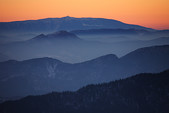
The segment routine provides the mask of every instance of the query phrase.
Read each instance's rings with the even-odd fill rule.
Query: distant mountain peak
[[[40,40],[39,39],[41,40],[42,39],[48,40],[49,39],[80,39],[73,33],[68,32],[66,31],[63,30],[59,31],[49,34],[46,35],[42,34],[39,35],[32,39]]]
[[[55,32],[51,34],[48,34],[47,37],[59,38],[66,39],[78,39],[78,38],[75,34],[62,30],[61,31]]]
[[[60,19],[69,20],[75,19],[75,17],[66,16],[64,16],[66,17],[63,17]]]
[[[61,18],[73,18],[75,17],[66,16],[64,17]]]
[[[142,26],[137,25],[129,24],[124,23],[117,20],[112,19],[98,18],[92,18],[88,17],[78,18],[67,16],[66,17],[56,18],[48,18],[36,20],[19,21],[15,22],[0,22],[0,32],[6,32],[8,33],[9,31],[16,32],[20,32],[22,31],[27,32],[29,31],[34,32],[38,31],[43,32],[51,32],[55,30],[75,30],[96,29],[101,29],[105,28],[112,29],[119,29],[117,28],[124,29],[128,29],[132,28],[135,29],[139,29],[152,30],[151,28],[147,28]]]

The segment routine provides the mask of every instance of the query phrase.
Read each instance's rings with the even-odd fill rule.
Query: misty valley
[[[66,16],[68,17],[56,18],[52,18],[33,20],[10,22],[0,22],[0,113],[168,113],[169,111],[169,30],[158,30],[137,25],[127,24],[113,19],[97,18],[77,18]]]

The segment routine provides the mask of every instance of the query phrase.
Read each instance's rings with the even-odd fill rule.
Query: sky
[[[131,24],[135,24],[156,29],[169,29],[169,0],[0,0],[0,22],[18,21],[25,20],[33,20],[45,18],[51,18],[68,16],[75,17],[92,17],[113,19],[121,21],[127,23]]]

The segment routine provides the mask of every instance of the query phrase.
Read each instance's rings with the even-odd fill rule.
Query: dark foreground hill
[[[75,92],[66,92],[60,93],[54,92],[46,95],[38,96],[29,96],[20,100],[15,101],[11,101],[0,104],[0,112],[3,113],[168,113],[169,111],[169,70],[156,74],[140,74],[129,78],[108,83],[101,84],[97,85],[89,85],[80,89]]]

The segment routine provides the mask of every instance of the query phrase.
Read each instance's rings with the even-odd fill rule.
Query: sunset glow
[[[127,23],[132,24],[136,24],[140,25],[157,29],[169,29],[169,0],[1,0],[0,7],[0,21],[2,22],[17,21],[24,20],[37,19],[46,18],[53,17],[51,18],[67,16],[78,17],[94,17],[105,18],[114,19]]]

